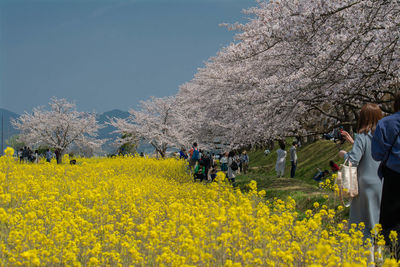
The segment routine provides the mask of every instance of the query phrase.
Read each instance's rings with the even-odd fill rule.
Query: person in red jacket
[[[339,167],[338,165],[331,160],[329,163],[330,166],[333,173],[334,173],[338,172],[340,168]]]

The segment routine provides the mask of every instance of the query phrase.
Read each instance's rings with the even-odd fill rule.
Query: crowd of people
[[[20,161],[20,163],[24,162],[39,163],[41,156],[41,155],[38,150],[36,150],[33,152],[30,147],[24,146],[24,147],[19,149],[18,153],[18,157]],[[49,150],[51,149],[47,149],[47,150],[44,156],[45,156],[47,162],[50,162],[53,157],[53,153]]]
[[[52,158],[56,158],[53,152],[49,149],[47,149],[44,151],[39,152],[39,150],[32,151],[30,147],[26,146],[23,146],[25,147],[19,149],[18,152],[17,156],[19,159],[20,163],[29,163],[27,162],[34,163],[38,163],[42,160],[45,160],[50,163],[52,159]],[[72,164],[76,164],[76,160],[71,160],[70,163]]]
[[[324,136],[330,140],[352,143],[351,151],[340,150],[339,155],[357,167],[358,188],[359,194],[352,199],[350,207],[349,224],[358,224],[362,222],[366,225],[363,230],[365,238],[371,238],[371,231],[377,223],[381,223],[385,240],[390,244],[389,235],[391,230],[400,233],[400,198],[397,190],[400,186],[400,92],[395,95],[394,106],[394,114],[384,117],[382,111],[377,104],[367,104],[363,106],[358,117],[358,130],[354,139],[345,129],[340,129]],[[183,147],[179,153],[179,157],[188,161],[195,180],[206,181],[214,181],[217,175],[217,159],[220,164],[220,170],[225,173],[230,182],[234,183],[236,175],[240,172],[247,173],[249,162],[249,157],[246,151],[232,151],[217,155],[199,149],[198,144],[194,143],[187,153]],[[287,156],[289,152],[290,162],[290,177],[295,178],[298,158],[297,153],[298,142],[294,141],[288,152],[284,141],[280,141],[275,168],[277,177],[284,177]],[[33,151],[27,146],[18,151],[19,162],[27,162],[38,163],[40,158],[38,150]],[[320,181],[330,174],[329,170],[319,170],[312,179]],[[339,166],[331,160],[329,163],[332,173],[339,172]],[[49,148],[45,153],[44,157],[49,163],[54,156]],[[400,246],[396,246],[396,255],[399,256]],[[264,155],[271,154],[270,150],[265,150]]]
[[[219,159],[220,166],[220,170],[225,173],[228,179],[233,183],[235,182],[235,178],[238,173],[242,172],[246,174],[248,169],[249,163],[249,157],[246,151],[242,151],[242,154],[237,151],[232,151],[217,155],[214,153],[210,153],[199,149],[196,141],[192,146],[188,152],[186,152],[185,148],[181,148],[179,155],[180,159],[184,159],[189,161],[189,167],[193,172],[195,181],[196,180],[204,181],[202,180],[212,181],[216,178],[217,172],[217,159]]]

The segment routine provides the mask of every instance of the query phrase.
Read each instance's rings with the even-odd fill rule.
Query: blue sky
[[[136,0],[118,1],[65,0],[53,1],[18,0],[12,1],[0,0],[0,107],[19,113],[30,111],[33,107],[47,104],[50,96],[63,97],[76,102],[79,110],[102,112],[117,108],[124,110],[137,107],[138,101],[147,99],[151,96],[159,97],[176,94],[180,85],[190,80],[198,68],[221,48],[233,40],[234,33],[218,25],[222,23],[246,22],[247,18],[241,11],[255,5],[255,0]]]

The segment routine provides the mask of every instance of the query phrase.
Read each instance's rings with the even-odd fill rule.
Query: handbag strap
[[[345,167],[347,162],[348,164],[348,166],[351,167],[352,167],[352,164],[350,160],[350,159],[349,155],[345,161],[344,161],[343,165],[345,165]]]
[[[337,182],[337,177],[335,180],[335,185],[336,183],[339,187],[339,195],[340,201],[344,207],[349,207],[351,203],[351,199],[347,205],[344,201],[343,192],[343,178],[342,178],[340,186]],[[347,167],[353,167],[349,156],[347,158],[342,165]],[[349,183],[350,191],[353,187],[353,174],[351,170],[350,173],[350,179]],[[335,193],[334,205],[336,205],[336,195]],[[346,166],[346,163],[347,164],[349,165]]]
[[[343,194],[343,178],[340,179],[342,179],[340,185],[338,182],[338,177],[336,177],[335,182],[336,186],[337,185],[339,189],[338,195],[341,203],[342,203],[343,207],[349,207],[350,205],[350,203],[346,204],[344,201]],[[334,206],[336,206],[336,192],[334,192]],[[347,161],[346,159],[345,163]],[[352,175],[351,173],[350,175]],[[351,162],[350,163],[351,165]]]

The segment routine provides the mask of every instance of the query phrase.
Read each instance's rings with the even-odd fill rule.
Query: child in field
[[[198,179],[201,183],[206,177],[205,176],[205,166],[197,162],[194,169],[194,180]]]
[[[216,179],[217,173],[217,167],[215,163],[209,171],[209,175],[208,176],[210,180],[211,178],[211,181],[214,181],[215,177]]]

